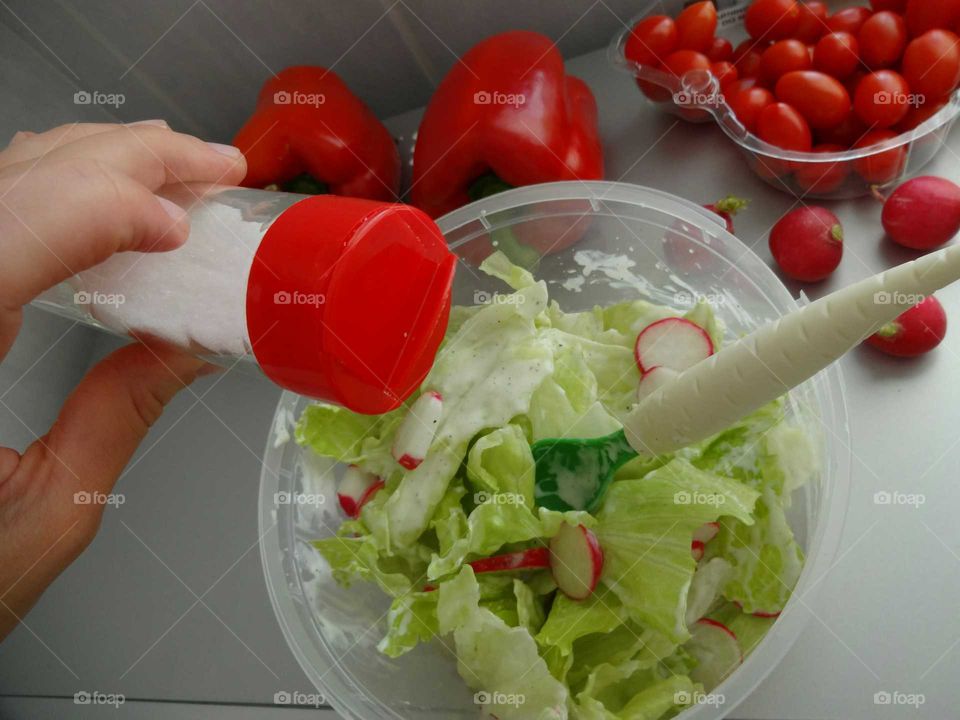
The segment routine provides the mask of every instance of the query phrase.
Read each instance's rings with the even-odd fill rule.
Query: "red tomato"
[[[717,79],[720,84],[721,89],[728,87],[732,83],[738,81],[738,73],[735,66],[731,63],[727,61],[713,62],[710,67],[710,71]]]
[[[873,184],[884,184],[892,182],[902,175],[905,168],[907,156],[907,145],[902,145],[889,150],[855,160],[854,165],[855,169],[866,182]],[[889,130],[873,130],[866,134],[854,147],[858,149],[870,147],[897,137],[897,133]]]
[[[827,23],[827,30],[830,32],[848,32],[854,35],[858,34],[862,26],[873,13],[869,9],[864,7],[854,7],[838,11],[828,18]]]
[[[678,48],[694,50],[705,54],[711,47],[717,26],[717,12],[716,7],[711,0],[704,0],[686,8],[676,19],[676,25],[678,36]]]
[[[710,62],[704,54],[691,50],[679,50],[672,53],[665,58],[662,69],[666,72],[680,78],[685,74],[693,70],[709,70],[710,66]]]
[[[769,105],[762,110],[757,121],[757,133],[761,139],[775,146],[788,150],[803,152],[809,152],[812,147],[812,135],[809,125],[800,113],[788,104],[779,101]]]
[[[858,35],[861,58],[869,67],[876,69],[894,66],[899,60],[907,44],[907,32],[906,23],[900,15],[889,11],[882,11],[871,16],[863,25]]]
[[[901,71],[912,89],[916,94],[924,96],[927,101],[938,100],[945,97],[955,90],[960,82],[960,37],[947,30],[931,30],[912,41],[907,47],[903,60]]]
[[[817,141],[821,144],[840,145],[847,148],[851,147],[863,137],[868,131],[867,127],[852,109],[837,126],[821,129],[816,132]]]
[[[800,18],[799,4],[794,0],[754,0],[747,10],[745,17],[745,24],[748,33],[752,38],[773,41],[791,37],[796,33]]]
[[[779,100],[790,105],[800,113],[812,128],[818,129],[836,126],[846,118],[851,108],[851,100],[845,87],[836,79],[826,74],[815,71],[798,71],[785,74],[776,85],[776,95]]]
[[[796,163],[795,178],[799,186],[808,193],[825,194],[835,192],[844,183],[850,172],[850,161],[832,160],[834,161]],[[814,147],[811,152],[818,154],[841,152],[845,150],[844,146],[827,144],[823,144]]]
[[[762,53],[760,68],[760,76],[764,83],[770,86],[774,86],[781,76],[793,71],[809,69],[812,65],[810,54],[806,45],[802,41],[790,39],[776,42]]]
[[[880,70],[863,78],[857,87],[854,98],[854,108],[858,115],[870,127],[887,128],[897,124],[905,117],[911,106],[917,104],[913,101],[908,83],[900,74],[890,70]]]
[[[826,34],[817,44],[814,52],[813,63],[815,68],[836,78],[842,80],[848,77],[860,66],[859,43],[854,35],[844,32]]]
[[[706,53],[707,57],[713,62],[720,62],[731,61],[733,57],[734,51],[733,45],[729,40],[723,37],[715,37],[712,44]]]
[[[874,12],[887,11],[891,11],[896,12],[902,15],[905,11],[907,6],[907,0],[870,0],[871,6]]]
[[[800,3],[799,8],[800,19],[793,37],[808,45],[814,45],[826,31],[826,21],[828,12],[826,4],[816,0],[812,2]]]
[[[726,86],[725,91],[726,98],[732,98],[736,93],[756,87],[761,87],[757,78],[740,78]]]
[[[916,37],[932,29],[952,29],[960,19],[960,0],[908,0],[905,18],[910,35]]]
[[[627,39],[624,50],[625,57],[629,60],[638,64],[658,67],[664,58],[676,49],[678,36],[676,25],[672,18],[660,15],[646,18],[636,24]]]
[[[901,123],[896,126],[896,130],[902,133],[913,130],[940,111],[946,104],[945,99],[937,102],[929,102],[913,107]]]
[[[747,40],[742,43],[734,50],[733,61],[741,78],[758,77],[760,70],[762,54],[761,47],[752,40]]]
[[[736,88],[737,83],[733,83],[726,94],[728,104],[737,118],[749,132],[756,134],[758,126],[758,120],[761,112],[768,106],[775,102],[775,98],[772,93],[764,88],[756,86],[743,89]],[[744,83],[741,79],[738,83]]]

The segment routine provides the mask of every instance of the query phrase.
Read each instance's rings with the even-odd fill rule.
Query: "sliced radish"
[[[705,554],[705,545],[719,533],[720,525],[716,522],[710,522],[701,526],[694,531],[691,546],[691,552],[695,561],[699,562]]]
[[[707,543],[716,537],[720,530],[720,524],[717,522],[708,522],[696,529],[693,533],[693,537],[694,541],[698,541],[704,544]]]
[[[703,558],[705,551],[705,544],[701,541],[693,540],[691,544],[691,553],[695,561],[698,562]]]
[[[384,486],[384,481],[376,475],[365,471],[354,465],[350,465],[346,470],[338,488],[337,495],[341,508],[350,518],[358,518],[364,505],[375,495],[378,490]]]
[[[635,356],[638,366],[642,373],[657,367],[665,367],[680,373],[714,354],[714,347],[709,335],[704,329],[692,322],[683,318],[667,318],[654,323],[645,328],[638,336],[635,348]]]
[[[603,566],[603,553],[597,538],[589,529],[582,525],[574,526],[563,522],[558,533],[551,539],[549,548],[551,571],[559,589],[572,600],[583,600],[590,596],[598,584]]]
[[[781,611],[756,611],[748,614],[758,618],[773,619],[777,618],[781,615]],[[733,603],[743,611],[743,606],[738,600]]]
[[[399,464],[410,470],[415,469],[424,459],[436,433],[442,413],[442,397],[439,393],[431,391],[422,394],[411,406],[406,416],[397,431],[392,450],[393,456]]]
[[[550,552],[548,548],[542,546],[517,552],[480,559],[468,563],[473,569],[475,573],[481,573],[533,569],[541,569],[550,567]]]
[[[716,602],[732,571],[732,566],[723,558],[715,557],[699,566],[692,577],[687,595],[687,603],[685,621],[688,627],[693,628],[696,622],[707,615]]]
[[[642,375],[637,392],[637,403],[641,402],[662,387],[679,377],[679,373],[667,367],[657,366],[648,370]]]
[[[703,618],[694,623],[691,639],[683,646],[697,659],[698,664],[690,674],[691,680],[703,684],[705,692],[710,692],[716,687],[734,670],[743,662],[741,647],[735,635],[725,624],[707,618]]]

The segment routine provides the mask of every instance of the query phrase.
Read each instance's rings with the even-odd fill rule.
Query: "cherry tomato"
[[[840,145],[847,148],[851,147],[867,133],[868,128],[852,109],[845,118],[834,127],[821,129],[816,132],[817,141],[821,144]]]
[[[796,71],[785,74],[776,84],[776,95],[779,100],[790,105],[800,113],[812,128],[818,129],[836,126],[847,116],[851,108],[851,100],[845,87],[836,79],[826,74],[815,71]]]
[[[691,50],[679,50],[672,53],[665,58],[662,69],[666,72],[672,74],[678,78],[693,70],[709,70],[710,66],[710,62],[705,55],[699,52]]]
[[[736,84],[745,82],[741,80],[729,86],[726,96],[728,104],[739,121],[750,132],[756,134],[758,127],[758,120],[761,112],[768,106],[775,102],[775,97],[770,91],[758,86],[750,87],[742,89],[736,88]]]
[[[913,104],[910,87],[905,79],[897,72],[890,70],[881,70],[865,76],[857,86],[854,97],[854,108],[858,115],[870,127],[887,128],[897,124],[904,118]]]
[[[754,77],[758,77],[760,70],[762,54],[761,46],[750,40],[742,42],[734,51],[733,61],[741,78]]]
[[[799,8],[800,17],[797,29],[792,37],[808,45],[814,45],[826,31],[826,20],[828,16],[828,10],[826,4],[816,0],[812,2],[800,3]]]
[[[788,150],[803,152],[809,152],[812,147],[812,135],[808,123],[798,111],[788,104],[780,102],[776,102],[769,105],[762,110],[757,121],[757,133],[760,138],[772,145]]]
[[[863,7],[854,7],[838,11],[828,18],[827,23],[827,32],[848,32],[854,35],[858,34],[862,26],[872,14],[870,9]]]
[[[715,37],[712,44],[706,53],[707,57],[713,62],[720,62],[731,61],[733,57],[734,51],[733,45],[729,40],[723,37]]]
[[[858,35],[861,58],[869,67],[876,69],[894,66],[899,60],[902,55],[907,42],[907,30],[906,23],[900,15],[889,11],[882,11],[873,15],[863,24]]]
[[[960,37],[947,30],[931,30],[912,41],[907,47],[903,59],[901,70],[906,80],[914,92],[925,97],[927,101],[938,100],[945,97],[955,90],[960,82]]]
[[[843,81],[851,97],[854,98],[857,89],[861,81],[866,77],[868,73],[859,68]]]
[[[727,87],[732,83],[738,81],[738,72],[735,66],[731,63],[727,61],[713,62],[710,67],[710,71],[717,79],[720,84],[721,90]]]
[[[844,32],[828,33],[818,42],[814,51],[813,64],[815,68],[836,78],[842,80],[848,77],[860,66],[859,43],[854,35]]]
[[[760,76],[764,83],[771,87],[775,85],[781,76],[793,71],[809,69],[812,65],[810,54],[806,45],[798,40],[791,39],[776,42],[762,53],[760,68]]]
[[[675,21],[670,17],[661,15],[646,18],[635,25],[626,41],[624,52],[626,58],[634,63],[655,67],[659,66],[663,59],[676,49],[677,45],[678,34]]]
[[[913,107],[901,123],[896,126],[896,130],[902,133],[913,130],[940,111],[948,102],[944,100],[939,101],[930,101]]]
[[[932,29],[952,29],[960,19],[960,0],[908,0],[905,18],[910,35],[916,37]]]
[[[795,178],[799,186],[808,193],[821,194],[827,194],[835,192],[844,183],[850,172],[850,161],[833,160],[832,161],[801,163],[796,164]],[[818,154],[841,152],[846,149],[840,145],[823,144],[813,147],[812,152]]]
[[[854,167],[859,175],[867,182],[873,184],[886,184],[892,182],[901,176],[905,168],[907,156],[907,145],[903,145],[873,155],[860,158],[854,161]],[[889,130],[872,130],[853,146],[858,149],[870,147],[897,137],[897,133]]]
[[[892,11],[902,15],[905,11],[907,6],[907,0],[870,0],[871,6],[874,12],[887,11]]]
[[[678,48],[694,50],[705,54],[711,47],[717,26],[717,12],[716,7],[711,0],[703,0],[688,7],[677,17],[676,24],[678,35]]]
[[[799,4],[794,0],[754,0],[747,10],[745,17],[745,23],[748,34],[753,38],[773,41],[792,37],[797,30],[800,20],[800,13]]]
[[[757,78],[740,78],[726,86],[725,91],[726,98],[732,98],[736,93],[756,87],[762,87]]]

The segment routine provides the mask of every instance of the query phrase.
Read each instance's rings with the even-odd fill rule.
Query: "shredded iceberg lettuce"
[[[447,336],[422,389],[441,393],[444,403],[436,434],[422,463],[409,471],[393,458],[392,445],[410,405],[379,417],[361,416],[331,405],[310,405],[298,421],[295,440],[312,452],[377,474],[386,482],[355,519],[343,522],[336,535],[313,542],[338,582],[368,581],[393,598],[379,650],[395,658],[441,635],[455,649],[460,674],[491,714],[503,720],[656,720],[676,715],[706,689],[694,681],[712,660],[688,643],[693,625],[704,617],[730,628],[745,655],[759,643],[787,601],[803,567],[803,555],[786,519],[791,493],[816,475],[816,452],[805,431],[791,423],[783,401],[771,404],[703,443],[664,457],[640,457],[622,466],[594,515],[584,512],[559,513],[535,507],[533,442],[556,437],[596,437],[615,432],[632,406],[640,376],[632,352],[637,335],[648,325],[666,317],[684,317],[705,329],[719,348],[725,332],[705,302],[687,313],[637,300],[570,314],[548,300],[547,286],[497,252],[481,268],[514,290],[480,307],[454,308]],[[541,565],[501,572],[476,572],[470,562],[497,555],[516,555],[546,547],[564,523],[590,528],[604,554],[599,584],[585,600],[574,600],[559,591],[549,569]],[[698,561],[691,552],[692,535],[706,523],[718,523],[719,530]]]

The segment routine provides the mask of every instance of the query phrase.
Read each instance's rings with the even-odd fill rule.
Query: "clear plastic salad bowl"
[[[699,298],[711,299],[731,338],[741,335],[798,307],[795,301],[769,268],[741,242],[726,232],[716,216],[687,201],[665,193],[628,184],[571,182],[520,188],[478,201],[439,220],[453,250],[475,262],[508,227],[515,238],[562,238],[540,262],[533,274],[547,282],[551,296],[567,311],[579,311],[639,297],[682,308],[692,306]],[[336,502],[336,467],[290,441],[291,425],[310,400],[286,392],[279,402],[263,465],[259,506],[262,562],[274,609],[288,644],[311,682],[344,718],[360,720],[478,717],[472,693],[457,674],[455,659],[441,640],[420,647],[393,661],[375,649],[383,633],[389,599],[373,584],[357,583],[344,589],[331,578],[329,567],[309,541],[333,535],[343,517]],[[787,415],[808,426],[819,452],[819,479],[795,493],[788,519],[808,559],[792,598],[766,638],[713,694],[724,697],[722,705],[699,704],[684,712],[685,720],[717,719],[730,713],[780,661],[809,618],[809,593],[828,570],[837,551],[847,504],[850,464],[849,438],[839,370],[834,367],[791,393]],[[502,287],[465,260],[456,273],[454,304],[471,305],[485,300]]]
[[[716,80],[705,71],[690,71],[680,78],[655,68],[627,60],[624,49],[631,30],[637,22],[651,15],[668,15],[675,18],[689,3],[684,0],[654,0],[613,38],[608,50],[609,61],[616,67],[633,75],[637,80],[664,89],[665,102],[655,102],[658,107],[691,122],[716,122],[728,137],[738,146],[746,161],[756,175],[777,189],[799,196],[823,199],[852,198],[870,194],[874,187],[894,186],[918,174],[939,152],[960,113],[960,91],[956,92],[942,108],[915,128],[883,142],[869,147],[832,153],[807,153],[788,151],[769,144],[747,130],[738,120],[723,97]],[[717,35],[730,39],[734,46],[748,37],[742,19],[751,0],[721,0]],[[827,2],[830,12],[852,4],[848,2]],[[645,97],[638,91],[637,98]]]

